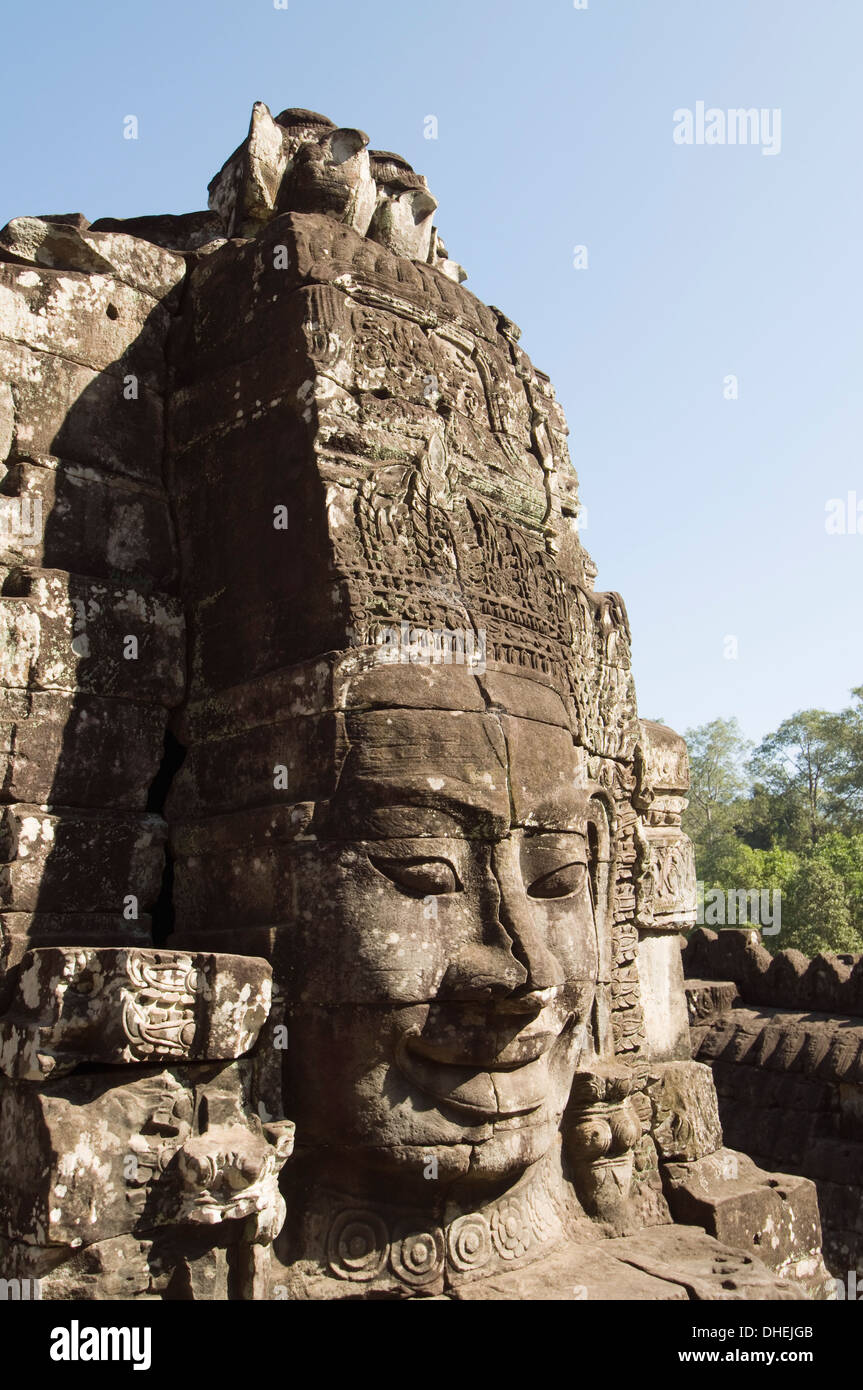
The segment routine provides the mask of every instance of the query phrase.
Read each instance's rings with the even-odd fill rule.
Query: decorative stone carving
[[[152,1064],[157,1061],[227,1059],[239,1057],[252,1047],[271,1007],[270,969],[265,962],[247,957],[161,951],[55,947],[32,950],[21,960],[16,995],[8,1012],[0,1018],[0,1070],[14,1080],[38,1080],[72,1070],[84,1062]]]
[[[595,591],[596,569],[580,542],[578,489],[552,384],[527,358],[516,323],[468,293],[435,225],[437,200],[406,161],[314,112],[254,106],[248,135],[211,183],[209,213],[133,219],[21,218],[0,233],[0,356],[12,386],[0,399],[4,486],[21,519],[46,508],[44,535],[11,534],[0,561],[0,713],[8,763],[1,823],[0,1110],[16,1144],[0,1163],[0,1256],[29,1278],[48,1271],[48,1297],[554,1298],[580,1284],[597,1297],[724,1297],[730,1269],[759,1297],[793,1287],[699,1229],[676,1230],[669,1209],[686,1185],[661,1184],[669,1163],[692,1168],[720,1145],[706,1073],[670,1070],[690,1054],[677,932],[692,920],[694,868],[679,822],[688,780],[683,740],[637,718],[627,614],[620,595]]]
[[[565,1142],[573,1169],[575,1186],[582,1205],[589,1215],[616,1225],[626,1224],[628,1213],[627,1207],[633,1175],[634,1151],[642,1135],[642,1120],[630,1096],[638,1079],[624,1068],[597,1067],[595,1072],[578,1074],[573,1085],[565,1132]]]

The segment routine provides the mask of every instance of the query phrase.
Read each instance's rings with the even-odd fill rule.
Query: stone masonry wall
[[[791,949],[771,956],[751,930],[698,930],[693,933],[683,953],[694,1057],[712,1067],[726,1143],[749,1154],[762,1167],[806,1176],[816,1182],[822,1221],[825,1259],[835,1276],[844,1280],[849,1271],[863,1269],[863,956],[818,956],[811,960]]]

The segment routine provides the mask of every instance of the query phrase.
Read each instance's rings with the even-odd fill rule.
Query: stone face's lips
[[[550,1052],[560,1035],[545,1031],[511,1043],[505,1051],[510,1052],[521,1043],[522,1056],[509,1058],[441,1060],[439,1054],[442,1050],[412,1034],[401,1037],[396,1046],[396,1063],[406,1080],[425,1094],[476,1119],[477,1115],[494,1118],[528,1113],[542,1106],[548,1095]]]
[[[469,1048],[457,1056],[453,1056],[452,1044],[436,1043],[421,1037],[409,1036],[407,1040],[407,1050],[412,1056],[434,1064],[493,1072],[514,1070],[537,1060],[553,1045],[559,1033],[546,1030],[540,1032],[517,1036],[499,1051],[490,1055],[487,1049],[482,1052]]]

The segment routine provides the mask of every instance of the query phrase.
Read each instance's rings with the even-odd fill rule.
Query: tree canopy
[[[863,686],[852,690],[852,704],[839,712],[811,709],[793,713],[755,747],[745,741],[736,719],[717,719],[685,732],[689,747],[692,785],[683,824],[695,844],[697,874],[706,892],[737,893],[755,889],[781,894],[780,930],[764,932],[764,943],[772,950],[794,947],[810,955],[820,952],[863,952]]]

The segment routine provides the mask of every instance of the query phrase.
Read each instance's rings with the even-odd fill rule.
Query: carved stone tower
[[[315,113],[255,105],[249,135],[210,184],[210,212],[88,224],[82,217],[16,218],[0,235],[0,349],[7,372],[0,436],[5,452],[3,624],[4,734],[0,1119],[9,1138],[0,1167],[0,1269],[43,1281],[43,1297],[568,1297],[576,1286],[599,1298],[792,1297],[821,1289],[820,1227],[811,1183],[786,1177],[782,1187],[723,1146],[710,1070],[691,1060],[679,941],[696,916],[693,852],[679,825],[689,781],[685,743],[668,728],[638,720],[623,600],[594,590],[595,569],[578,538],[578,489],[555,391],[522,350],[518,326],[466,290],[435,225],[436,199],[405,161]]]

